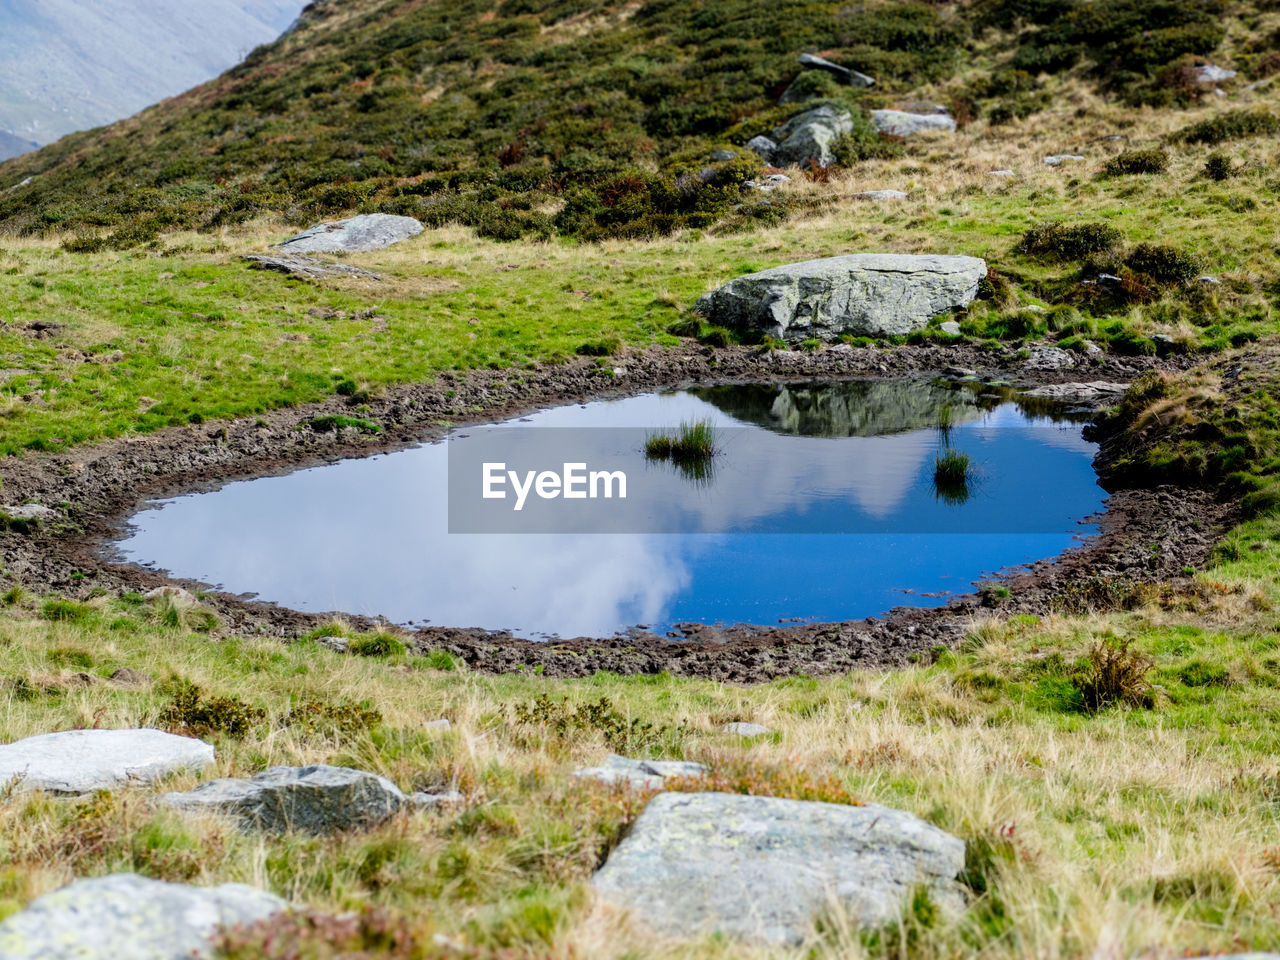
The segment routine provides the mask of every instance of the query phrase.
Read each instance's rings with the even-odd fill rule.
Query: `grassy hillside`
[[[741,207],[738,184],[760,166],[751,154],[720,163],[699,179],[714,146],[741,145],[802,107],[774,105],[797,71],[796,54],[815,50],[877,77],[878,87],[860,92],[815,80],[815,92],[867,109],[923,98],[949,105],[962,122],[999,125],[1061,107],[1063,86],[1073,82],[1120,103],[1183,107],[1206,94],[1184,69],[1206,55],[1243,68],[1248,78],[1265,77],[1279,65],[1267,52],[1280,17],[1240,0],[1124,0],[978,0],[958,5],[881,0],[865,5],[799,0],[763,5],[745,0],[639,0],[618,5],[592,0],[473,0],[428,4],[391,0],[329,0],[310,9],[302,27],[215,81],[110,128],[73,137],[0,169],[0,228],[22,232],[89,231],[126,224],[112,235],[117,247],[149,242],[159,230],[221,227],[265,214],[296,224],[359,210],[409,214],[431,225],[462,223],[496,239],[550,235],[644,237],[726,221],[736,229],[785,216],[785,205]],[[839,152],[846,164],[897,149],[861,125]],[[4,189],[29,177],[35,181],[18,191]]]

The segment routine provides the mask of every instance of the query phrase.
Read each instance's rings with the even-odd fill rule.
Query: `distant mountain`
[[[38,148],[38,144],[32,141],[23,139],[0,129],[0,161],[21,155]]]
[[[295,20],[306,0],[0,0],[0,159],[11,157],[74,131],[100,126],[134,114],[144,107],[202,83],[243,59],[253,48],[273,40]]]

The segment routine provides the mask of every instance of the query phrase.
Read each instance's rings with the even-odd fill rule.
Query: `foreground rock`
[[[823,103],[792,118],[772,131],[772,138],[778,144],[773,154],[773,162],[779,165],[802,165],[811,161],[819,166],[832,166],[835,162],[834,145],[843,136],[850,134],[853,129],[852,115],[848,110],[829,103]]]
[[[0,923],[0,956],[8,960],[53,960],[60,957],[82,960],[187,960],[214,957],[214,939],[221,930],[260,922],[288,908],[286,902],[260,889],[238,884],[202,888],[166,883],[129,874],[116,875],[79,881],[34,901],[27,909]]]
[[[62,794],[79,794],[149,783],[178,770],[200,770],[215,761],[214,747],[202,741],[149,729],[131,730],[81,730],[47,734],[0,746],[0,788],[15,783],[20,790],[40,790]]]
[[[272,271],[303,279],[313,280],[346,277],[354,277],[378,280],[383,279],[381,275],[352,265],[329,262],[306,256],[287,254],[278,256],[264,255],[246,255],[242,259],[251,263],[251,269]]]
[[[291,253],[330,253],[370,251],[384,248],[411,238],[423,232],[423,225],[413,218],[383,214],[373,214],[317,225],[278,245],[278,249]]]
[[[688,778],[700,778],[706,775],[707,769],[703,764],[687,761],[639,761],[614,754],[609,756],[601,766],[577,769],[573,774],[575,778],[596,780],[610,785],[622,785],[635,789],[663,790],[667,779],[671,777]]]
[[[715,793],[675,793],[656,796],[593,880],[594,887],[607,901],[630,910],[638,921],[661,936],[684,939],[718,931],[751,942],[796,944],[806,938],[816,917],[838,902],[861,927],[872,927],[895,921],[917,887],[926,886],[936,903],[952,910],[963,906],[963,897],[956,879],[964,865],[964,842],[906,813],[878,806],[862,807]]]
[[[894,110],[875,110],[870,113],[871,123],[880,133],[902,138],[907,138],[926,132],[937,132],[954,133],[957,127],[955,120],[948,115],[934,113],[920,114]]]
[[[710,322],[743,332],[760,333],[795,342],[811,338],[831,341],[845,334],[860,336],[896,336],[924,327],[932,317],[970,304],[988,270],[984,261],[975,257],[860,254],[791,264],[740,277],[701,298],[696,307]]]
[[[274,833],[297,831],[314,834],[327,834],[376,826],[397,813],[407,802],[405,796],[393,783],[378,775],[359,770],[323,765],[303,767],[274,767],[250,779],[220,779],[203,783],[190,792],[165,794],[159,801],[164,805],[181,811],[223,814],[235,817],[244,828]]]

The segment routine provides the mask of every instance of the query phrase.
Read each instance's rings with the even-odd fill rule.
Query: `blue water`
[[[640,625],[661,632],[680,622],[771,624],[794,619],[834,621],[871,617],[898,605],[938,605],[996,571],[1058,554],[1095,529],[1081,521],[1100,510],[1105,496],[1090,465],[1096,447],[1082,439],[1080,423],[999,397],[917,382],[722,387],[665,393],[554,409],[492,428],[461,429],[450,442],[228,485],[216,491],[162,501],[133,517],[131,536],[115,546],[128,561],[305,611],[380,615],[395,623],[508,629],[523,637],[606,636]],[[569,447],[577,458],[626,470],[630,482],[627,501],[534,501],[518,516],[507,503],[464,498],[458,491],[480,489],[474,450],[499,450],[514,466],[558,464]],[[695,480],[642,454],[645,433],[705,417],[714,423],[720,448],[708,477]],[[934,456],[946,445],[969,454],[975,472],[961,499],[940,497],[933,483]],[[494,529],[505,532],[449,533],[450,529]]]

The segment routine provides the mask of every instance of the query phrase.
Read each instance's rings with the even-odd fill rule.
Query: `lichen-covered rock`
[[[987,274],[986,262],[975,257],[883,254],[858,254],[787,265],[740,277],[701,298],[696,307],[712,323],[747,333],[760,333],[795,342],[811,338],[834,340],[845,334],[861,336],[896,336],[924,327],[933,316],[967,306],[977,295],[979,283]]]
[[[221,930],[260,922],[288,908],[286,902],[265,891],[239,884],[202,888],[151,880],[130,873],[79,881],[35,900],[27,909],[0,923],[0,957],[10,960],[187,960],[214,956],[214,939]]]
[[[245,829],[256,829],[272,833],[283,833],[294,830],[316,835],[374,827],[397,813],[407,802],[403,793],[389,780],[369,772],[326,765],[303,767],[274,767],[250,779],[220,779],[207,782],[186,793],[168,793],[159,799],[163,805],[183,811],[213,813],[234,816]]]
[[[838,903],[858,925],[869,927],[893,922],[918,886],[926,888],[939,906],[957,910],[964,901],[957,879],[964,865],[964,842],[908,813],[878,806],[853,806],[717,793],[668,793],[653,799],[592,882],[603,899],[629,910],[637,920],[663,937],[688,938],[718,932],[755,943],[801,943],[818,915]]]
[[[61,794],[81,794],[152,782],[167,774],[186,769],[200,770],[215,761],[214,747],[202,741],[150,729],[129,730],[75,730],[42,735],[0,746],[0,788],[16,782],[18,790],[40,790]]]
[[[0,506],[0,512],[12,519],[28,521],[36,521],[56,518],[57,513],[54,509],[40,504],[29,503],[24,504]]]
[[[290,239],[278,244],[277,248],[290,253],[332,253],[370,251],[385,248],[422,233],[425,228],[414,218],[384,214],[371,214],[317,225]]]
[[[1024,363],[1024,369],[1031,371],[1053,371],[1073,368],[1076,364],[1076,359],[1070,352],[1058,347],[1040,344],[1032,347],[1030,351],[1030,356]]]
[[[779,165],[802,165],[810,161],[820,166],[829,166],[835,163],[834,146],[841,137],[850,134],[853,129],[852,115],[849,110],[830,103],[823,103],[797,115],[772,131],[772,137],[778,144],[772,160]]]
[[[924,132],[939,132],[954,133],[956,129],[956,122],[950,115],[935,113],[919,114],[895,110],[875,110],[870,113],[871,123],[879,132],[901,138],[908,138]]]
[[[603,764],[597,767],[580,768],[572,773],[575,778],[596,780],[611,785],[622,785],[635,789],[663,790],[667,777],[696,778],[705,776],[707,771],[704,765],[689,761],[669,761],[635,760],[614,754],[609,756]]]

